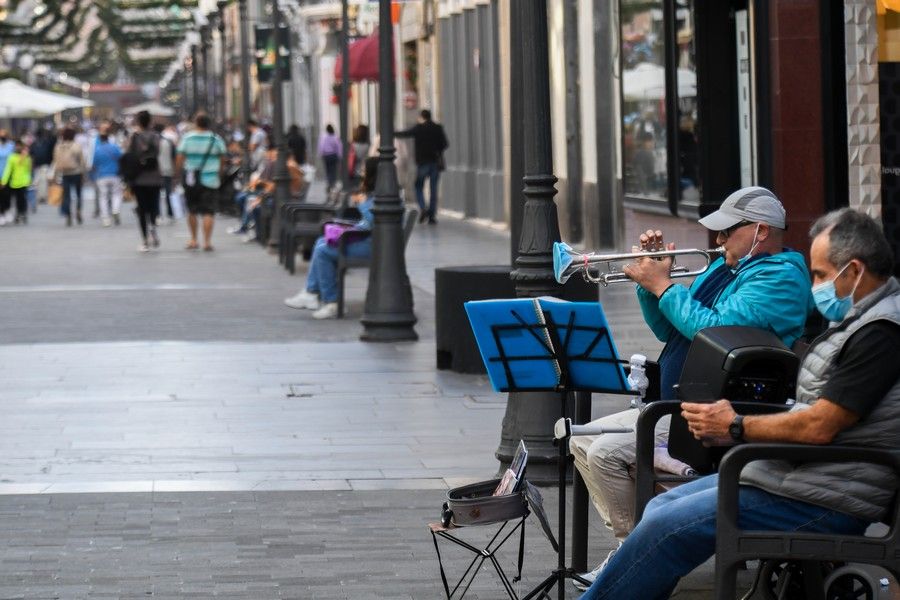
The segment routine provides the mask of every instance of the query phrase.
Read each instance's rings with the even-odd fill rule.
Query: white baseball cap
[[[739,189],[728,196],[718,209],[698,221],[702,225],[712,231],[723,231],[743,221],[747,221],[755,223],[764,223],[779,229],[785,229],[785,209],[773,192],[763,187],[753,186]]]

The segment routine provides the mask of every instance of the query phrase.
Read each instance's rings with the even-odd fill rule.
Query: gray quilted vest
[[[780,495],[826,507],[870,521],[883,521],[900,484],[900,479],[890,468],[864,463],[812,463],[795,466],[785,461],[758,461],[750,464],[742,473],[741,482]],[[888,320],[900,325],[900,283],[892,277],[888,282],[852,308],[843,321],[830,328],[812,343],[801,365],[797,383],[797,406],[792,410],[802,410],[816,401],[846,340],[861,327],[876,320]],[[837,434],[832,444],[900,449],[900,381],[898,381],[866,418]]]

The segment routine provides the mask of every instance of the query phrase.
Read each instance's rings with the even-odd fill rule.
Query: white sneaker
[[[256,241],[256,235],[252,233],[248,233],[240,240],[244,243],[251,243]]]
[[[593,570],[587,573],[579,573],[578,575],[590,583],[586,585],[577,580],[573,580],[573,585],[581,591],[586,591],[599,575],[619,548],[621,544],[612,549],[602,563],[601,563]]]
[[[334,302],[323,304],[319,309],[312,313],[312,317],[315,319],[329,319],[336,318],[338,314],[338,304]]]
[[[150,251],[150,250],[149,246],[145,243],[146,244],[141,244],[138,248],[138,252],[146,253]]]
[[[320,306],[318,296],[305,290],[302,290],[294,296],[284,300],[284,304],[291,308],[317,310]]]
[[[111,219],[109,217],[106,217],[102,218],[102,226],[105,227],[110,227],[112,223]]]
[[[227,229],[227,233],[229,234],[236,235],[241,235],[246,233],[246,230],[245,230],[238,226],[232,226]]]

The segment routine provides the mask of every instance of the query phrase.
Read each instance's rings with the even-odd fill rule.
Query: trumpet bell
[[[554,276],[558,283],[563,284],[570,278],[571,274],[565,272],[573,262],[572,249],[568,244],[561,242],[555,242],[553,245],[553,260]]]

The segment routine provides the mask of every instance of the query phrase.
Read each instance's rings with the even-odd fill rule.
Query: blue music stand
[[[473,301],[464,304],[480,351],[493,387],[497,392],[526,391],[576,391],[630,394],[623,366],[626,362],[619,359],[602,307],[599,302],[569,302],[547,297],[517,299]]]
[[[567,398],[571,392],[597,392],[630,395],[638,395],[628,385],[623,366],[628,363],[619,358],[600,302],[566,302],[552,297],[505,300],[467,301],[465,307],[493,388],[499,392],[551,391],[559,394],[562,419],[567,417]],[[559,600],[565,599],[565,579],[576,579],[588,585],[571,567],[567,567],[565,554],[566,480],[569,459],[567,444],[561,439],[558,444],[559,493],[558,556],[557,568],[521,600],[545,598],[554,586],[558,586]]]

